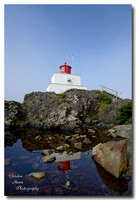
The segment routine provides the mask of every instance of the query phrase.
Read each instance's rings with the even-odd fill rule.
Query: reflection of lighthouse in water
[[[66,161],[64,162],[59,162],[58,165],[58,169],[64,172],[62,173],[65,174],[65,172],[69,170],[71,168],[70,163],[70,161]]]
[[[67,154],[66,150],[65,152],[64,150],[63,154],[55,153],[52,154],[56,157],[55,163],[58,163],[58,169],[62,171],[63,173],[63,174],[71,168],[70,163],[70,161],[79,160],[81,159],[81,152],[74,153],[71,155]]]

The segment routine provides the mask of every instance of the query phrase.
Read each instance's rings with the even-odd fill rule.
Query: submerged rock
[[[67,181],[65,185],[66,187],[70,187],[70,181]]]
[[[45,172],[32,172],[34,173],[30,173],[29,176],[39,181],[45,178]]]
[[[94,156],[95,161],[101,165],[104,169],[113,175],[117,178],[119,178],[120,174],[125,171],[126,171],[127,167],[126,151],[127,147],[126,142],[125,140],[122,140],[118,141],[110,141],[106,143],[96,145],[93,149],[92,152],[92,156]]]
[[[44,156],[42,159],[43,162],[50,163],[55,161],[56,159],[56,157],[52,155],[48,155],[50,156]]]
[[[85,152],[85,156],[89,156],[89,152]]]

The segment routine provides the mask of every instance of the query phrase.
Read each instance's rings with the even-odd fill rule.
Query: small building
[[[81,76],[79,75],[71,74],[71,66],[67,65],[65,61],[65,64],[60,66],[60,72],[58,73],[54,73],[51,79],[51,83],[47,86],[47,92],[63,93],[64,92],[67,90],[72,89],[80,89],[87,90],[87,87],[85,86],[81,86]]]

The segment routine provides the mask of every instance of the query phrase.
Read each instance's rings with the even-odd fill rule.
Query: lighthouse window
[[[62,66],[61,71],[65,71],[65,67],[63,67]]]

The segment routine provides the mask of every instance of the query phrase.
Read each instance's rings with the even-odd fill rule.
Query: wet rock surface
[[[125,140],[122,140],[118,141],[110,141],[106,143],[103,144],[99,144],[93,148],[92,154],[94,157],[95,161],[99,163],[104,169],[113,175],[117,178],[119,178],[120,174],[125,171],[126,171],[127,167],[127,161],[126,154],[127,144]]]

